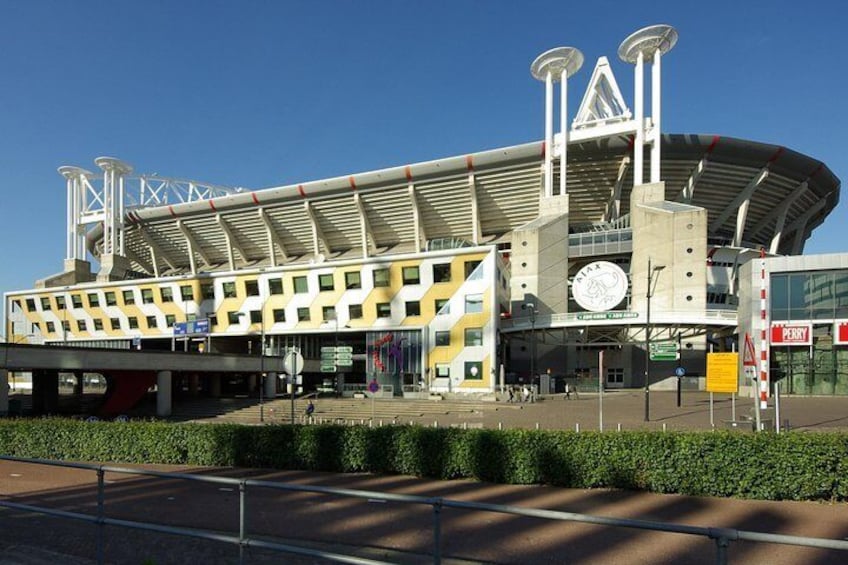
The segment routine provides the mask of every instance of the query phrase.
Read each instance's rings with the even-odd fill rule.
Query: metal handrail
[[[716,545],[716,564],[727,564],[727,549],[731,541],[749,541],[848,551],[848,541],[831,539],[765,533],[728,528],[695,526],[636,519],[608,517],[569,512],[447,499],[443,498],[319,486],[300,485],[253,479],[242,479],[169,472],[114,466],[1,456],[0,461],[53,466],[96,471],[98,478],[97,515],[57,510],[49,508],[0,500],[0,507],[4,507],[93,523],[98,526],[97,551],[97,563],[104,563],[103,548],[105,544],[103,526],[110,525],[229,543],[240,546],[240,563],[243,562],[243,548],[253,547],[328,559],[336,562],[369,565],[382,564],[386,562],[292,545],[270,542],[248,537],[245,519],[245,500],[248,487],[263,488],[286,491],[307,492],[372,500],[427,505],[433,508],[433,562],[437,565],[441,563],[441,509],[448,508],[483,511],[552,520],[701,536],[713,540]],[[208,530],[169,526],[155,523],[110,518],[104,517],[105,483],[105,472],[137,475],[237,486],[239,490],[239,536],[227,535]]]

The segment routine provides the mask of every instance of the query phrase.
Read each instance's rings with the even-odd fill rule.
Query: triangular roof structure
[[[603,125],[629,120],[633,116],[624,101],[609,63],[607,57],[599,57],[579,109],[573,122],[573,129],[580,129]]]

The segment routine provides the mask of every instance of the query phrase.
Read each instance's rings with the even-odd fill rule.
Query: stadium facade
[[[781,367],[793,367],[794,382],[802,383],[820,369],[800,361],[808,351],[825,351],[812,341],[775,347],[758,340],[771,320],[809,323],[811,337],[831,336],[830,387],[808,387],[797,391],[843,393],[848,389],[848,360],[843,357],[839,318],[848,318],[848,272],[844,257],[801,258],[805,242],[838,203],[840,182],[822,162],[782,146],[715,135],[662,133],[661,128],[661,62],[678,38],[673,27],[655,26],[635,32],[619,47],[619,59],[635,66],[633,112],[624,101],[607,57],[598,59],[576,116],[568,125],[567,84],[584,60],[577,48],[558,48],[541,54],[530,72],[545,84],[545,138],[540,141],[346,176],[254,191],[134,174],[131,166],[115,158],[97,158],[97,174],[78,167],[60,167],[68,188],[67,246],[63,272],[39,281],[33,289],[6,293],[6,334],[10,340],[100,347],[266,353],[278,356],[296,348],[305,358],[304,388],[336,387],[351,393],[377,382],[382,392],[493,393],[506,383],[536,381],[548,388],[568,377],[615,387],[640,387],[660,382],[682,367],[688,376],[704,375],[707,351],[741,348],[746,334]],[[760,283],[767,264],[776,266],[765,287],[792,288],[791,305],[810,300],[825,281],[812,271],[829,273],[828,312],[793,309],[762,321]],[[219,393],[257,386],[255,377],[234,383],[200,383],[199,389]],[[650,105],[643,94],[646,66],[651,68]],[[271,395],[283,389],[283,382],[270,379],[264,391]]]

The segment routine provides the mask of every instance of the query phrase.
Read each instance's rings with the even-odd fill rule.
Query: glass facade
[[[848,395],[848,345],[834,344],[834,320],[848,320],[848,271],[842,270],[772,274],[770,281],[770,313],[772,321],[813,321],[812,346],[770,346],[770,369],[772,382],[779,381],[783,391],[792,394],[825,395]]]

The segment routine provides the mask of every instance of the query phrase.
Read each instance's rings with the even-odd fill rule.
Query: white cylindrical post
[[[552,172],[553,150],[553,77],[552,73],[549,69],[546,75],[546,90],[545,115],[545,197],[552,197]]]
[[[157,374],[157,388],[156,413],[158,417],[167,417],[171,415],[172,411],[172,386],[171,388],[172,375],[171,371],[159,371]]]
[[[75,259],[76,241],[77,241],[76,230],[76,218],[74,215],[74,203],[75,199],[74,194],[74,181],[69,175],[66,179],[67,201],[67,232],[66,255],[66,259]]]
[[[634,146],[634,157],[633,172],[634,186],[643,184],[643,173],[644,159],[643,155],[644,145],[644,102],[643,65],[644,57],[643,53],[639,52],[636,59],[634,81],[634,105],[636,128]]]
[[[652,98],[652,122],[653,128],[651,154],[651,183],[655,183],[660,182],[661,144],[661,54],[661,50],[657,49],[654,53],[653,57],[651,94]]]
[[[269,372],[264,380],[264,394],[267,399],[272,400],[276,397],[277,391],[278,376],[276,372]]]
[[[559,169],[560,175],[559,191],[561,197],[567,193],[567,147],[568,143],[567,112],[567,72],[563,71],[561,75],[560,80],[560,132],[561,138],[560,165]]]

